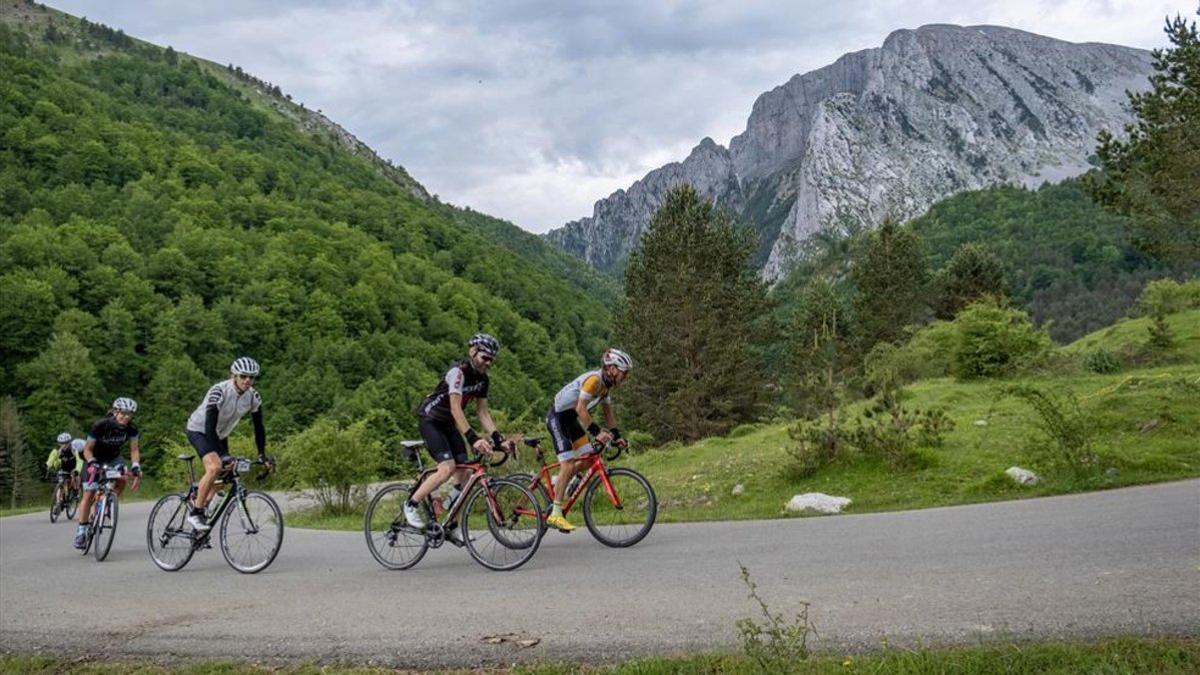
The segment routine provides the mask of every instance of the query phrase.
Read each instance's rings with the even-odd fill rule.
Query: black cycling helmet
[[[500,342],[490,334],[483,333],[479,333],[472,336],[468,342],[469,347],[477,347],[481,351],[492,356],[496,356],[500,350],[501,346]]]

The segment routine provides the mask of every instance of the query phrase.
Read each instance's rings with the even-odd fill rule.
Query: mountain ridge
[[[601,269],[612,269],[628,254],[667,190],[680,182],[692,182],[702,195],[726,207],[759,233],[762,272],[767,278],[778,279],[802,252],[807,238],[826,227],[844,230],[873,226],[889,215],[903,220],[920,214],[935,201],[960,191],[1000,184],[1034,185],[1078,175],[1089,168],[1096,134],[1102,127],[1118,132],[1130,118],[1125,106],[1125,90],[1145,88],[1151,67],[1148,51],[1101,43],[1073,43],[1007,27],[931,24],[892,32],[879,47],[847,53],[828,65],[796,76],[755,98],[745,130],[731,138],[728,149],[706,138],[683,161],[655,169],[628,188],[597,201],[592,214],[545,234],[547,239]]]

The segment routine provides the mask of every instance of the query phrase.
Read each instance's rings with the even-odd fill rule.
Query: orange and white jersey
[[[574,409],[579,400],[584,400],[588,410],[592,409],[599,403],[608,399],[608,388],[605,383],[601,370],[595,370],[584,373],[562,388],[556,395],[554,401],[554,412],[563,412]]]

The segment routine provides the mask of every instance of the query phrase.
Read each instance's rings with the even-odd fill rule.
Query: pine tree
[[[855,312],[861,332],[860,348],[864,353],[879,341],[892,342],[902,337],[904,327],[924,320],[927,314],[926,289],[929,274],[921,240],[909,227],[902,227],[890,218],[885,220],[877,230],[871,233],[867,247],[854,262],[852,274],[857,290]]]
[[[948,263],[935,277],[933,286],[936,294],[933,304],[936,319],[948,320],[972,302],[986,296],[1001,297],[1005,295],[1006,285],[1003,266],[999,259],[984,248],[973,244],[965,244],[960,246]]]
[[[15,399],[10,396],[4,398],[0,405],[0,464],[4,469],[4,494],[8,497],[10,506],[14,508],[28,496],[35,482],[34,459],[26,446],[24,430]]]
[[[1107,131],[1101,131],[1097,153],[1104,171],[1089,180],[1089,187],[1097,200],[1119,213],[1131,215],[1133,241],[1141,250],[1167,262],[1193,264],[1200,259],[1200,35],[1195,24],[1178,17],[1167,21],[1165,31],[1174,47],[1154,50],[1149,91],[1129,95],[1130,106],[1136,116],[1136,122],[1126,126],[1127,140],[1119,140]]]
[[[765,316],[767,292],[750,263],[755,246],[750,233],[732,223],[728,215],[699,198],[692,186],[684,185],[671,191],[655,214],[637,249],[631,255],[626,271],[626,304],[619,319],[618,333],[637,365],[621,398],[628,401],[637,426],[652,433],[657,440],[692,440],[726,431],[735,424],[755,418],[764,392],[761,369],[753,351]]]

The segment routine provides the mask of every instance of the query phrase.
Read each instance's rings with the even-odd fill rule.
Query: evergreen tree
[[[4,495],[8,497],[10,507],[14,508],[28,496],[35,482],[35,467],[36,459],[26,445],[25,434],[16,402],[12,397],[8,395],[0,404],[0,465],[3,469],[0,479],[3,479]]]
[[[693,187],[684,184],[669,193],[630,258],[626,271],[626,305],[617,325],[622,347],[629,351],[638,365],[622,398],[628,401],[637,426],[652,433],[657,440],[693,440],[722,432],[755,416],[764,391],[760,367],[752,352],[766,309],[766,289],[751,265],[755,244],[748,232],[732,223],[728,215],[700,199]]]
[[[102,408],[100,381],[88,351],[72,333],[55,334],[40,356],[18,368],[19,377],[32,384],[33,391],[26,401],[29,437],[36,442],[47,441],[65,429],[78,433]]]
[[[817,277],[809,282],[801,293],[800,307],[789,333],[789,347],[785,362],[789,373],[784,387],[794,399],[798,414],[803,417],[828,416],[827,425],[832,428],[836,423],[833,416],[843,397],[846,376],[854,369],[856,360],[851,349],[852,323],[848,304],[831,281],[823,277]]]
[[[1128,96],[1137,121],[1126,126],[1127,140],[1119,140],[1107,131],[1101,131],[1097,153],[1105,171],[1089,181],[1096,199],[1115,210],[1132,217],[1134,242],[1143,251],[1169,262],[1195,264],[1200,258],[1200,33],[1195,25],[1178,16],[1168,21],[1165,30],[1174,48],[1154,50],[1151,89]]]
[[[879,341],[893,342],[902,337],[904,327],[924,320],[927,314],[926,289],[929,273],[921,240],[910,227],[902,227],[889,217],[870,236],[867,246],[855,261],[852,274],[857,290],[855,311],[860,329],[861,348],[864,353]]]
[[[933,304],[936,319],[951,320],[955,314],[972,302],[985,296],[1002,297],[1006,288],[1003,266],[999,259],[983,247],[972,244],[961,245],[946,266],[935,276],[933,285],[936,294]]]

